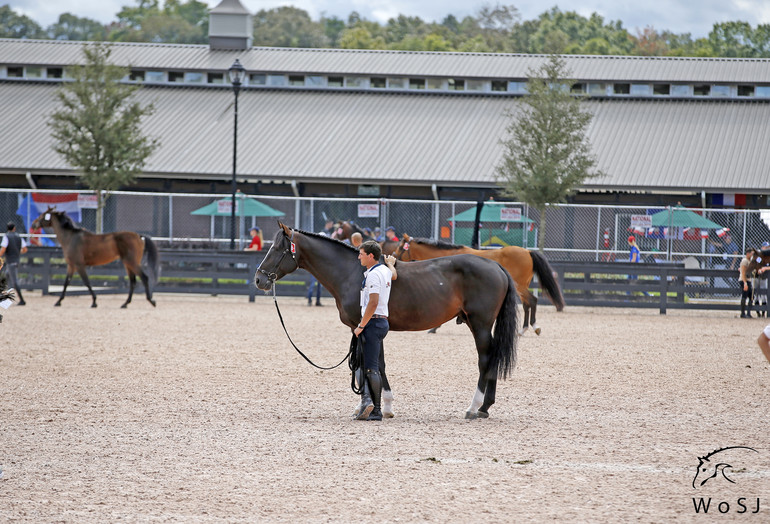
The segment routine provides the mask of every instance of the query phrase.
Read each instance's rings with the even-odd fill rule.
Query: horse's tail
[[[488,371],[490,376],[506,378],[515,366],[517,358],[517,307],[516,303],[517,291],[513,280],[508,272],[501,265],[501,269],[507,278],[508,288],[496,320],[493,334]]]
[[[532,258],[534,272],[537,274],[540,286],[554,305],[558,311],[562,311],[565,305],[564,298],[557,282],[553,275],[553,271],[550,265],[543,255],[537,251],[529,251]]]
[[[151,284],[154,286],[157,282],[160,276],[160,259],[156,244],[154,243],[149,235],[141,235],[144,244],[143,265],[149,269],[149,276]]]

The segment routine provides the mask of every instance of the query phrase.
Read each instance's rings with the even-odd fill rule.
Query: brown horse
[[[363,238],[363,241],[371,240],[375,238],[369,234],[352,221],[342,221],[335,224],[333,238],[340,240],[345,240],[350,238],[353,233],[357,232],[361,234]],[[383,255],[392,255],[398,246],[399,242],[386,239],[379,242]]]
[[[91,287],[86,268],[90,266],[107,264],[117,259],[121,260],[128,274],[130,286],[128,298],[121,308],[125,308],[131,302],[136,282],[136,276],[140,277],[145,288],[147,300],[155,307],[156,302],[152,299],[151,280],[142,268],[142,260],[146,254],[152,278],[152,284],[156,283],[159,272],[159,256],[155,245],[149,236],[138,234],[134,232],[119,232],[103,234],[95,234],[75,226],[71,219],[65,213],[49,207],[47,211],[34,220],[31,228],[52,227],[61,246],[67,265],[67,273],[61,296],[54,306],[60,306],[66,292],[67,286],[76,270],[92,295],[92,308],[97,307],[95,294]]]
[[[405,261],[425,260],[457,254],[472,254],[495,261],[505,268],[514,280],[523,305],[524,317],[521,334],[531,325],[536,334],[540,335],[541,329],[536,323],[537,298],[528,290],[534,274],[536,273],[541,287],[559,312],[564,308],[564,299],[548,262],[540,253],[515,246],[489,250],[477,250],[464,246],[432,241],[420,238],[412,238],[404,233],[393,255],[398,259]]]
[[[397,264],[398,278],[393,282],[389,302],[389,322],[391,330],[400,331],[424,330],[441,324],[459,315],[463,316],[473,335],[478,355],[479,376],[475,393],[465,418],[487,417],[489,407],[494,403],[497,378],[507,376],[515,363],[516,353],[516,315],[515,288],[510,275],[495,262],[474,256],[460,255],[427,261]],[[322,235],[292,229],[279,222],[280,227],[270,249],[255,273],[254,282],[259,289],[270,290],[276,280],[300,268],[309,271],[334,296],[341,322],[353,331],[362,318],[359,297],[364,269],[358,261],[358,250],[346,244]],[[380,370],[383,380],[383,399],[389,398],[390,389],[384,370],[384,361],[381,354]]]

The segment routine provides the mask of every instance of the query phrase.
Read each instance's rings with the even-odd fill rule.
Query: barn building
[[[531,55],[251,47],[251,14],[236,0],[225,0],[211,11],[210,45],[112,43],[111,61],[130,70],[125,82],[142,85],[136,99],[155,105],[156,113],[144,121],[144,131],[160,141],[135,189],[155,191],[208,191],[228,193],[233,173],[234,93],[227,71],[237,58],[246,70],[239,93],[236,176],[239,188],[248,193],[281,195],[461,199],[493,195],[500,185],[495,172],[503,153],[501,142],[519,98],[526,95],[526,78],[548,57]],[[589,179],[573,198],[573,202],[657,205],[678,202],[693,206],[767,208],[770,189],[770,60],[569,55],[564,57],[577,91],[587,94],[586,107],[594,116],[588,135],[604,177]],[[47,121],[56,107],[55,90],[67,79],[67,68],[82,61],[82,42],[0,39],[0,183],[5,187],[78,188],[77,173],[55,153]]]

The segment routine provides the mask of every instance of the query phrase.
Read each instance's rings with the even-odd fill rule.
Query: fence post
[[[667,311],[667,300],[668,278],[668,271],[666,267],[661,268],[660,283],[660,305],[659,312],[661,315],[665,315]]]
[[[247,280],[247,285],[249,289],[249,302],[255,302],[256,292],[257,288],[253,279],[256,273],[257,265],[256,261],[257,257],[255,254],[250,260],[248,264],[248,269],[250,277]]]

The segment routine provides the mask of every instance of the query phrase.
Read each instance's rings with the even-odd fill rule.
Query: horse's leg
[[[489,352],[492,341],[491,327],[480,325],[478,321],[474,322],[473,318],[467,317],[473,334],[478,354],[478,360],[479,378],[477,384],[477,388],[473,396],[472,401],[465,415],[465,419],[488,418],[488,409],[494,402],[494,387],[492,390],[490,399],[488,388],[491,381],[488,376],[488,368],[490,357]]]
[[[531,314],[530,323],[536,335],[541,335],[541,328],[537,325],[536,320],[537,305],[538,301],[537,297],[531,294],[530,295],[530,300]]]
[[[521,329],[519,331],[520,336],[524,334],[528,330],[530,323],[530,315],[531,311],[534,314],[530,304],[530,299],[534,298],[527,290],[525,293],[521,293],[520,296],[524,313],[524,316]]]
[[[384,341],[380,348],[379,365],[383,388],[382,395],[382,412],[384,418],[393,418],[394,414],[392,406],[393,398],[393,394],[386,375],[385,369],[384,346]]]
[[[54,305],[55,307],[59,307],[66,293],[66,290],[71,279],[74,273],[74,267],[68,266],[67,272],[63,286],[62,293],[59,299]]]
[[[155,308],[156,304],[152,297],[153,293],[150,287],[149,278],[144,271],[140,271],[140,277],[143,284],[145,288],[146,298]]]
[[[86,266],[78,267],[78,272],[90,293],[92,297],[92,303],[91,308],[97,308],[96,300],[96,296],[91,286],[89,278],[86,271]]]
[[[127,308],[127,305],[131,302],[136,283],[136,275],[130,272],[128,273],[129,281],[129,292],[127,300],[121,305],[121,308]]]
[[[435,334],[437,331],[438,327],[433,327],[435,328],[430,329],[427,333],[431,334]]]

